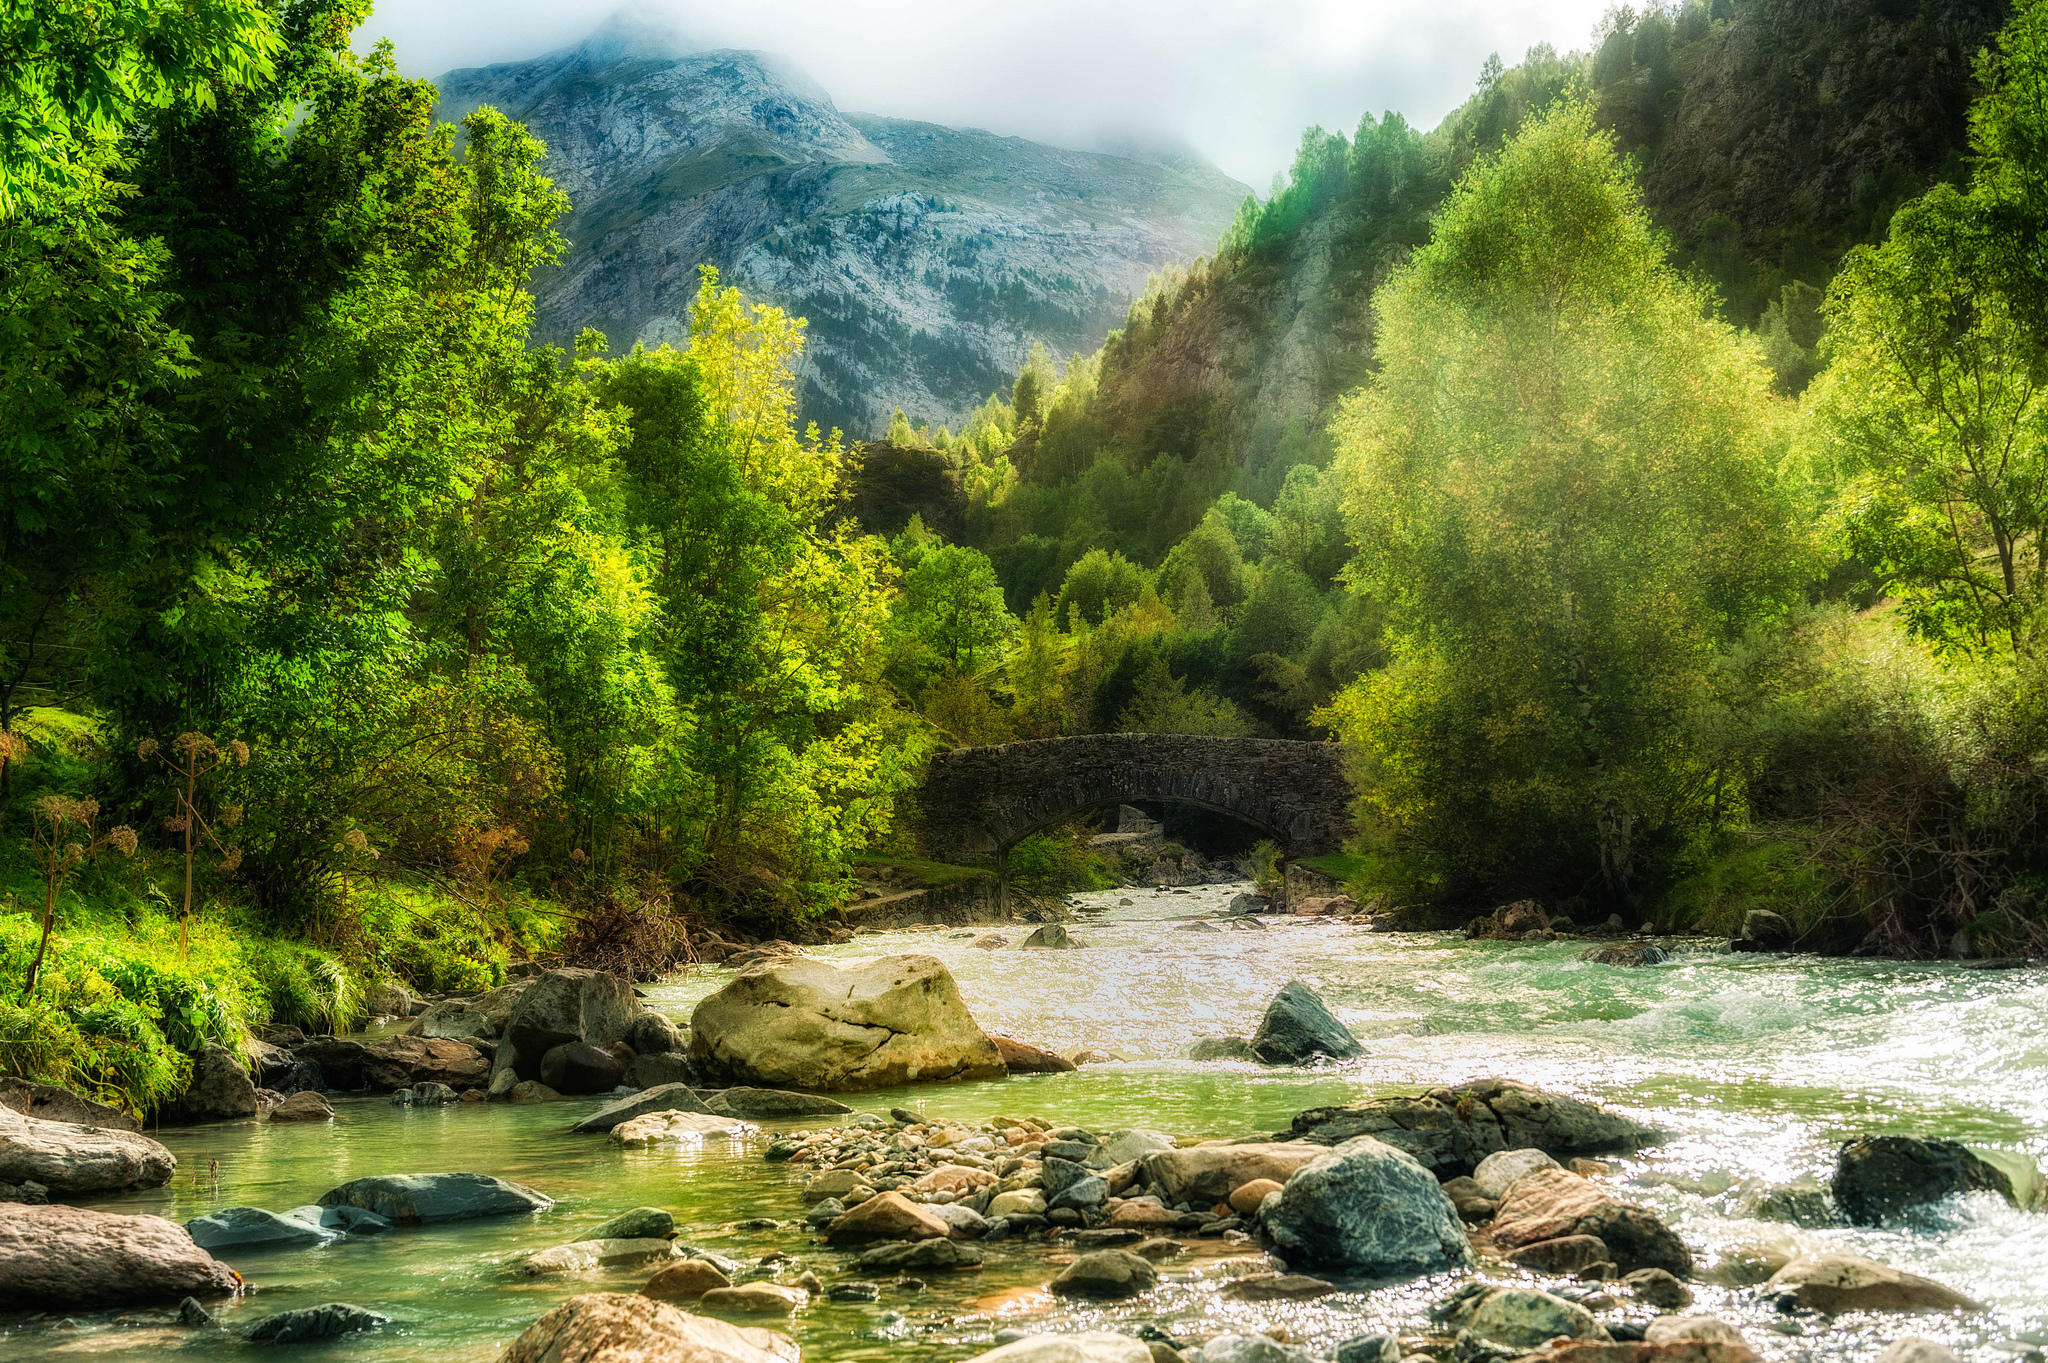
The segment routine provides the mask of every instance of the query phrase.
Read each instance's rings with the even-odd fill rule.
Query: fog
[[[1185,145],[1261,191],[1289,163],[1303,128],[1316,124],[1349,132],[1363,112],[1393,109],[1422,126],[1432,125],[1469,95],[1486,56],[1498,52],[1510,65],[1537,41],[1565,50],[1586,46],[1609,0],[1266,0],[1072,0],[995,4],[980,0],[758,0],[719,4],[660,0],[633,8],[661,14],[696,46],[757,48],[789,57],[823,85],[843,109],[976,127],[1070,146],[1096,148],[1132,143]],[[528,57],[577,41],[606,18],[614,7],[527,0],[381,0],[362,37],[394,39],[402,69],[415,76]]]

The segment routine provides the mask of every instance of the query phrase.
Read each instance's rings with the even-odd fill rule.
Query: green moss
[[[912,878],[921,886],[933,888],[955,885],[978,879],[992,878],[994,873],[986,868],[956,865],[909,857],[868,855],[860,858],[856,865],[887,868]]]

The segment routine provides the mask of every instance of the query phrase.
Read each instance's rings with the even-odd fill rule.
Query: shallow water
[[[1483,944],[1434,935],[1372,935],[1338,922],[1265,919],[1266,929],[1187,930],[1243,887],[1182,892],[1111,891],[1082,900],[1110,910],[1073,928],[1086,949],[1060,952],[986,951],[939,930],[885,933],[815,952],[844,962],[915,949],[946,961],[983,1026],[1059,1050],[1094,1047],[1126,1058],[1073,1073],[861,1095],[861,1107],[907,1106],[969,1122],[1008,1112],[1101,1130],[1140,1125],[1200,1137],[1279,1131],[1300,1108],[1497,1074],[1601,1100],[1657,1125],[1669,1139],[1618,1168],[1629,1191],[1671,1221],[1699,1255],[1703,1272],[1744,1248],[1849,1249],[1943,1281],[1992,1306],[1970,1321],[1907,1317],[1785,1321],[1751,1292],[1697,1285],[1698,1307],[1736,1319],[1774,1360],[1862,1360],[1904,1333],[1942,1338],[1976,1363],[2010,1359],[2048,1338],[2048,1215],[2018,1212],[1990,1198],[1957,1201],[1909,1230],[1804,1229],[1745,1216],[1746,1199],[1766,1186],[1825,1176],[1846,1135],[1884,1131],[1950,1136],[2048,1158],[2048,972],[1731,955],[1702,947],[1659,967],[1630,970],[1578,962],[1579,943]],[[305,1251],[224,1255],[257,1289],[220,1312],[231,1323],[288,1308],[344,1299],[394,1317],[392,1328],[311,1349],[348,1359],[488,1360],[549,1305],[578,1291],[637,1289],[648,1269],[527,1283],[507,1278],[501,1265],[521,1252],[571,1240],[613,1213],[643,1203],[672,1209],[690,1242],[743,1261],[781,1250],[792,1258],[747,1275],[789,1281],[809,1267],[830,1282],[844,1260],[801,1229],[741,1231],[738,1220],[800,1217],[802,1173],[759,1158],[770,1132],[702,1147],[633,1153],[564,1129],[595,1102],[408,1110],[370,1099],[340,1103],[333,1126],[244,1123],[160,1133],[182,1162],[172,1186],[107,1205],[182,1219],[242,1203],[284,1211],[354,1176],[465,1169],[518,1179],[558,1199],[539,1216],[406,1231]],[[968,1358],[1006,1326],[1061,1329],[1155,1321],[1180,1338],[1262,1327],[1316,1346],[1381,1329],[1415,1332],[1447,1282],[1427,1280],[1289,1305],[1221,1302],[1215,1285],[1259,1260],[1202,1253],[1164,1265],[1166,1283],[1143,1303],[1103,1308],[1054,1307],[1035,1289],[1051,1275],[1045,1245],[991,1245],[986,1268],[857,1306],[816,1302],[790,1324],[808,1359]],[[1298,1072],[1176,1058],[1196,1036],[1249,1032],[1273,991],[1295,976],[1311,982],[1367,1046],[1365,1059]],[[156,1311],[0,1326],[0,1358],[213,1357],[248,1349],[222,1334],[165,1327]],[[731,975],[717,968],[650,988],[651,1003],[678,1016]]]

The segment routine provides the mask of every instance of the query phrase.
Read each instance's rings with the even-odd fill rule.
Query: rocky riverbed
[[[2041,1152],[2048,1123],[2048,990],[2039,974],[1729,954],[1711,944],[1664,944],[1664,962],[1631,967],[1578,960],[1583,943],[1368,934],[1348,921],[1267,919],[1254,929],[1222,917],[1240,887],[1090,896],[1065,948],[1020,948],[1026,929],[886,933],[810,950],[843,965],[912,952],[940,962],[976,1023],[1059,1058],[1052,1072],[860,1091],[805,1114],[744,1084],[708,1101],[630,1114],[665,1129],[642,1141],[612,1140],[602,1097],[519,1103],[332,1098],[332,1121],[237,1120],[152,1133],[180,1163],[166,1185],[89,1201],[90,1209],[224,1223],[199,1235],[272,1235],[214,1249],[252,1289],[205,1302],[212,1325],[180,1323],[177,1302],[11,1317],[1,1328],[10,1358],[240,1349],[240,1337],[331,1337],[352,1357],[492,1359],[543,1315],[528,1355],[581,1329],[675,1330],[679,1312],[730,1322],[726,1346],[778,1356],[768,1325],[810,1358],[970,1358],[1017,1333],[1108,1331],[1082,1358],[1297,1359],[1508,1359],[1559,1333],[1583,1337],[1575,1363],[1629,1363],[1653,1329],[1660,1359],[1736,1363],[1726,1330],[1767,1359],[1868,1359],[1904,1335],[1926,1335],[1977,1363],[2024,1359],[2048,1330],[2048,1236],[2015,1156]],[[1286,1065],[1186,1058],[1201,1038],[1261,1036],[1268,1003],[1298,979],[1362,1053]],[[680,1020],[735,976],[722,968],[648,990],[645,1002]],[[449,1203],[389,1177],[427,1170],[488,1176]],[[1496,1074],[1573,1097],[1534,1104]],[[1886,1140],[1898,1135],[1958,1138],[1968,1149]],[[496,1215],[406,1211],[466,1206],[482,1196]],[[1900,1314],[1901,1300],[1951,1309]]]

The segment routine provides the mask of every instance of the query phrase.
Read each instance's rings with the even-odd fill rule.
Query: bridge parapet
[[[1264,830],[1292,857],[1339,852],[1351,832],[1352,793],[1341,747],[1331,743],[1158,734],[1126,733],[1077,736],[953,750],[934,756],[920,794],[922,839],[930,855],[952,862],[994,861],[1025,836],[1075,813],[1120,803],[1155,802],[1190,804],[1228,814]]]

